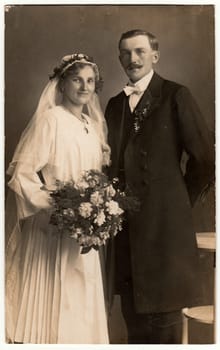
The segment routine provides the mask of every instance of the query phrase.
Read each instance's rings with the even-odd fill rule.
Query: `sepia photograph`
[[[179,345],[214,345],[217,339],[216,314],[216,188],[215,182],[216,162],[215,142],[216,138],[216,50],[215,31],[216,11],[215,4],[78,4],[4,4],[4,11],[4,227],[2,235],[4,270],[3,346],[57,344],[68,345],[123,345]]]

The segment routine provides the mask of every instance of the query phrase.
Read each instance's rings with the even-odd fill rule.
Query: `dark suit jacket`
[[[123,92],[110,99],[106,111],[106,116],[109,132],[109,143],[112,150],[112,156],[111,177],[119,175],[119,166],[123,165],[125,173],[126,182],[132,190],[141,200],[141,206],[140,211],[129,216],[129,232],[128,236],[131,252],[131,270],[135,303],[137,312],[164,312],[202,304],[201,291],[198,287],[197,278],[199,273],[197,244],[192,222],[191,207],[200,193],[213,178],[214,174],[214,149],[212,139],[202,116],[192,96],[187,88],[176,83],[164,79],[155,73],[148,87],[138,104],[133,115],[129,112],[128,99]],[[132,124],[127,135],[127,142],[123,142],[123,130],[127,129],[123,121],[130,120],[136,114],[140,115],[146,112],[139,131],[135,133]],[[189,156],[184,175],[181,169],[180,162],[184,150]],[[120,161],[120,148],[123,148],[123,162]]]

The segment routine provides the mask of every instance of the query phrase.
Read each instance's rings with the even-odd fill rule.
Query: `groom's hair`
[[[125,39],[133,37],[140,35],[143,35],[148,37],[149,42],[152,49],[153,50],[158,51],[159,47],[159,44],[157,39],[154,35],[149,32],[144,31],[144,30],[139,29],[135,29],[126,32],[121,35],[119,42],[119,48],[120,50],[120,46],[123,39]]]

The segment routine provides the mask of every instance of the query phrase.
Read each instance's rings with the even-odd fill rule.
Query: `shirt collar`
[[[129,82],[129,85],[135,86],[139,88],[141,92],[142,91],[145,91],[147,88],[151,80],[154,73],[153,69],[151,69],[151,71],[146,75],[138,81],[135,83]]]

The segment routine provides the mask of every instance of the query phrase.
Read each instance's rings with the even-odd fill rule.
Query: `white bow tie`
[[[123,88],[125,89],[123,89],[126,95],[129,96],[132,94],[134,94],[138,95],[142,93],[144,91],[140,91],[142,90],[137,86],[132,86],[128,85]]]

